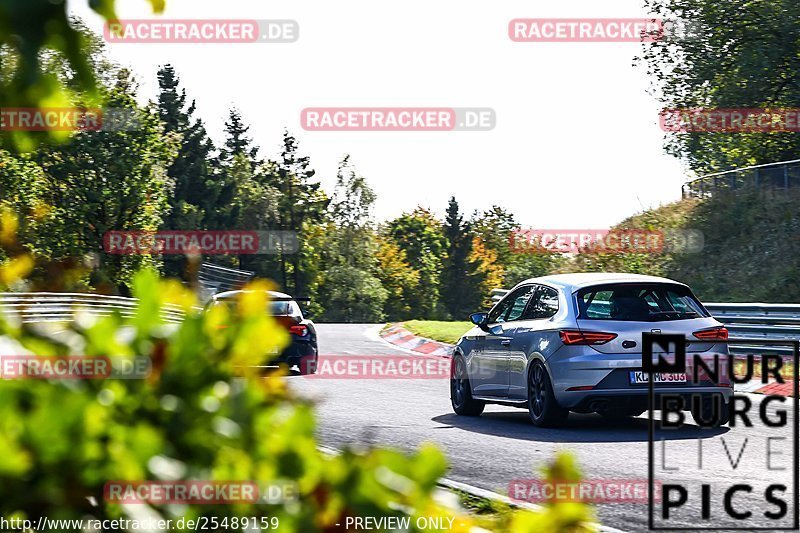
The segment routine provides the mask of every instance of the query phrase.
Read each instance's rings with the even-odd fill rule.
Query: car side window
[[[498,309],[499,312],[494,321],[497,323],[519,320],[535,290],[535,286],[525,286],[518,289],[508,297],[502,310]],[[490,318],[490,324],[492,321],[490,316]]]
[[[559,307],[558,292],[550,287],[539,286],[536,291],[535,295],[531,299],[522,317],[523,320],[545,319],[554,316],[558,311]]]
[[[511,298],[506,298],[496,305],[490,312],[488,316],[487,323],[491,324],[494,323],[502,322],[505,320],[503,318],[508,310],[511,302]]]

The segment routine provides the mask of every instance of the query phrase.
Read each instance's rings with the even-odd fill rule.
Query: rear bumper
[[[649,385],[645,384],[631,384],[629,376],[633,372],[641,370],[637,368],[617,368],[609,373],[589,390],[573,391],[556,388],[556,398],[562,406],[570,409],[591,411],[590,404],[594,402],[603,401],[615,406],[629,407],[633,410],[648,408]],[[696,383],[689,382],[683,383],[653,383],[654,403],[654,409],[660,410],[660,397],[668,394],[671,398],[677,395],[685,398],[688,406],[692,396],[700,395],[719,394],[728,402],[733,390],[730,384],[718,385],[710,381],[703,381]]]
[[[293,342],[279,355],[270,362],[273,364],[278,364],[282,363],[291,366],[301,364],[301,361],[316,357],[317,353],[316,345],[311,340],[301,340],[293,339]]]
[[[643,411],[649,409],[649,403],[647,391],[615,390],[600,390],[594,391],[579,392],[574,396],[568,397],[565,403],[559,397],[559,402],[563,407],[579,412],[591,412],[604,409],[614,410],[618,409],[622,410]],[[732,389],[725,387],[694,387],[690,388],[661,388],[654,391],[653,410],[660,411],[662,398],[669,398],[682,397],[687,410],[692,404],[692,398],[698,396],[722,395],[723,401],[727,404],[732,394]]]
[[[590,400],[607,398],[616,402],[622,402],[621,397],[631,396],[631,402],[647,407],[648,384],[630,384],[630,372],[642,371],[642,353],[608,354],[601,353],[589,346],[562,346],[546,363],[551,376],[556,398],[561,405],[570,409],[582,409]],[[733,392],[730,384],[722,386],[727,380],[727,365],[720,368],[719,379],[723,382],[719,385],[711,381],[691,382],[691,370],[688,383],[666,382],[653,384],[655,394],[665,393],[690,395],[695,394],[722,394],[726,402]],[[687,352],[687,360],[698,354],[713,369],[715,357],[720,358],[721,364],[728,359],[727,346],[717,345],[705,352]],[[584,388],[575,392],[570,388]]]

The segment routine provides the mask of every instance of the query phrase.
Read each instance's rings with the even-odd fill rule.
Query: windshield
[[[589,287],[577,292],[580,319],[597,320],[634,321],[650,322],[708,317],[708,313],[688,288],[678,285],[651,283],[653,284],[613,284]]]

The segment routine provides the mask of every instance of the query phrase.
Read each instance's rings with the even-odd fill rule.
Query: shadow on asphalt
[[[431,418],[434,422],[476,433],[525,440],[544,442],[580,443],[603,442],[646,442],[648,438],[648,418],[608,419],[596,414],[583,415],[571,413],[563,425],[556,428],[538,428],[532,425],[527,411],[521,409],[519,412],[497,411],[484,412],[480,417],[467,417],[449,413]],[[668,431],[656,431],[655,439],[676,440],[710,438],[729,432],[729,427],[711,428],[702,428],[688,422],[679,429]],[[686,412],[687,422],[692,417]]]

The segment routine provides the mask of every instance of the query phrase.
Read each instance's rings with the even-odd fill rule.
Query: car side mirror
[[[485,312],[477,312],[470,315],[470,321],[484,331],[488,331],[487,323],[488,319],[488,314]]]

